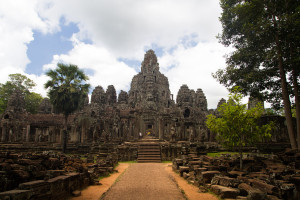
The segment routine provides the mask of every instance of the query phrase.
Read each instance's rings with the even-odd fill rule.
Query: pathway
[[[198,187],[187,183],[188,182],[172,170],[171,163],[136,163],[132,164],[124,163],[120,163],[117,167],[118,173],[113,173],[111,176],[101,179],[100,183],[103,185],[90,186],[83,190],[80,197],[74,197],[69,200],[99,200],[102,195],[102,200],[129,199],[133,199],[131,200],[140,199],[144,200],[153,199],[157,200],[180,199],[186,199],[181,192],[182,189],[187,199],[192,200],[218,200],[218,198],[208,193],[199,193]]]
[[[102,199],[105,200],[114,200],[118,199],[127,200],[135,200],[139,199],[150,200],[164,200],[169,199],[184,200],[185,198],[170,175],[166,172],[165,167],[167,165],[160,163],[137,163],[130,165],[126,171],[104,196]]]

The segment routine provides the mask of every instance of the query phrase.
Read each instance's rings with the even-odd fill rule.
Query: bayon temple
[[[129,92],[121,91],[117,97],[116,91],[113,85],[109,85],[106,90],[102,87],[98,86],[93,90],[90,103],[87,98],[84,107],[69,117],[68,126],[68,145],[75,146],[85,144],[89,146],[95,145],[107,142],[114,142],[120,144],[124,142],[136,141],[147,136],[159,139],[161,141],[175,142],[184,141],[199,143],[215,141],[215,135],[209,131],[205,125],[206,116],[210,113],[216,113],[216,110],[208,110],[207,105],[207,100],[201,88],[196,91],[192,90],[186,85],[182,85],[177,93],[176,102],[170,91],[169,86],[168,78],[160,72],[157,58],[153,50],[148,50],[141,65],[141,71],[133,77]],[[0,139],[2,143],[45,143],[45,144],[59,147],[62,141],[63,119],[63,115],[59,114],[52,109],[49,99],[45,98],[40,105],[39,114],[31,114],[25,111],[24,97],[20,93],[16,92],[9,99],[8,106],[1,118],[0,133]],[[279,127],[278,131],[281,136],[274,136],[276,141],[288,139],[281,134],[286,131],[286,127]],[[226,100],[221,99],[219,105]]]

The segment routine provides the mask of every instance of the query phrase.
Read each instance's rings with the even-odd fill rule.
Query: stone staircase
[[[138,157],[137,159],[138,163],[161,162],[161,150],[160,145],[157,139],[147,138],[145,138],[140,141],[138,145]]]

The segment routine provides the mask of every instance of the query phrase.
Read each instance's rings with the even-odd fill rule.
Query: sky
[[[222,32],[222,27],[219,21],[221,10],[218,0],[94,0],[0,0],[0,83],[5,83],[8,79],[8,74],[21,73],[34,81],[38,85],[32,90],[46,97],[48,92],[44,89],[44,84],[49,78],[44,74],[50,69],[55,69],[58,62],[76,65],[88,75],[91,86],[90,94],[98,84],[106,89],[108,85],[114,85],[118,94],[119,90],[129,91],[132,77],[140,72],[141,63],[147,50],[153,49],[157,55],[161,73],[168,77],[171,93],[176,96],[181,85],[187,84],[190,89],[196,90],[200,87],[204,92],[208,102],[208,108],[216,108],[218,101],[228,96],[228,91],[213,78],[211,74],[225,67],[225,56],[232,50],[219,43],[216,36]]]

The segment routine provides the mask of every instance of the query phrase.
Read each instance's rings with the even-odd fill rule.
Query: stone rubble
[[[68,156],[59,154],[50,153],[44,154],[22,153],[16,154],[17,153],[0,152],[0,200],[15,199],[13,200],[40,199],[64,199],[72,194],[73,195],[79,195],[78,189],[79,190],[89,185],[99,183],[99,177],[106,176],[110,173],[112,173],[117,163],[117,159],[113,159],[113,154],[111,155],[106,155],[106,159],[103,159],[104,155],[86,155],[87,158],[75,155]]]
[[[243,170],[239,171],[239,160],[238,156],[224,155],[220,157],[211,157],[204,155],[198,156],[194,153],[185,152],[181,157],[182,158],[173,159],[173,170],[177,172],[191,183],[199,187],[200,191],[209,190],[220,196],[221,198],[228,199],[268,200],[281,199],[296,200],[300,198],[300,165],[298,165],[300,158],[299,154],[294,151],[287,150],[287,151],[276,155],[266,156],[249,155],[243,159],[244,163]]]

